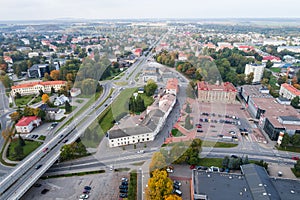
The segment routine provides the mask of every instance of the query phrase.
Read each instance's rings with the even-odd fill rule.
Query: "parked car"
[[[292,159],[295,160],[299,160],[299,157],[297,156],[293,156]]]
[[[128,193],[128,190],[126,189],[120,189],[120,193]]]
[[[180,186],[176,184],[173,184],[173,188],[178,190],[179,188],[180,190]]]
[[[47,147],[43,149],[43,152],[45,152],[49,149]]]
[[[203,130],[201,129],[197,129],[197,132],[203,132]]]
[[[175,184],[179,186],[183,185],[180,183],[182,182],[180,182],[176,180],[175,179],[174,184]]]
[[[120,183],[123,185],[128,185],[128,182],[124,181]]]
[[[121,185],[120,184],[119,189],[128,189],[128,186],[126,185]]]
[[[197,166],[193,165],[192,165],[191,164],[190,169],[193,169]]]
[[[83,194],[79,196],[81,197],[80,198],[84,199],[88,199],[89,197],[89,195],[87,194]]]
[[[125,193],[122,193],[118,196],[121,198],[127,198],[129,196]]]
[[[235,159],[239,157],[236,155],[231,155],[231,158],[235,158]]]
[[[128,179],[126,177],[122,177],[121,181],[129,182],[128,181]]]

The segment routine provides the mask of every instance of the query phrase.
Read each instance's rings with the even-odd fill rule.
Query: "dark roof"
[[[284,200],[293,200],[300,199],[300,181],[298,180],[281,179],[275,178],[271,178],[271,181],[277,190],[281,199]]]
[[[270,200],[268,199],[276,200],[280,200],[279,194],[278,193],[276,189],[273,185],[269,177],[269,176],[264,168],[254,164],[249,164],[245,165],[242,165],[241,168],[242,172],[244,175],[251,192],[251,194],[254,200]]]
[[[300,119],[294,116],[279,116],[279,118],[280,118],[284,121],[288,121],[299,122],[300,120]]]

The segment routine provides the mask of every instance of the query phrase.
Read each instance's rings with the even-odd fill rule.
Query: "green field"
[[[128,104],[128,100],[133,93],[135,92],[136,88],[135,88],[124,89],[112,104],[111,106],[107,107],[107,108],[92,124],[88,127],[91,131],[92,132],[91,137],[87,137],[86,134],[80,139],[82,139],[82,143],[88,148],[96,148],[99,144],[101,140],[104,136],[107,131],[113,127],[115,119],[117,122],[123,116],[129,113]],[[95,136],[96,133],[99,136]]]
[[[206,167],[214,166],[222,168],[220,167],[222,167],[222,163],[223,159],[219,158],[200,158],[200,160],[198,164],[198,165],[203,166],[208,166]]]
[[[202,147],[207,147],[222,148],[230,148],[238,146],[238,144],[232,143],[217,142],[209,141],[203,141],[202,143]]]
[[[131,172],[130,173],[129,187],[128,192],[128,199],[133,200],[137,199],[137,172],[135,171],[133,171]]]
[[[46,138],[46,136],[42,135],[38,137],[38,140],[45,140]]]
[[[276,73],[280,73],[281,72],[281,68],[273,67],[275,68],[270,68],[271,71]]]
[[[25,140],[25,146],[23,148],[23,158],[24,158],[40,146],[42,143],[40,142]],[[10,144],[8,150],[8,156],[7,156],[9,160],[16,161],[15,156],[14,157],[15,152],[14,150],[15,148],[18,144],[18,139],[14,139]]]
[[[184,136],[184,134],[182,134],[178,129],[174,129],[171,131],[173,136],[176,137]]]
[[[28,104],[34,97],[36,95],[29,95],[27,96],[23,96],[20,98],[16,98],[15,101],[16,105],[19,106],[24,106]]]
[[[142,94],[138,94],[142,97],[143,101],[144,99],[145,107],[149,106],[153,104],[154,100],[152,96],[148,96],[144,93]]]
[[[285,147],[279,147],[276,149],[283,151],[295,152],[300,153],[300,147],[288,146],[287,147],[283,148]]]

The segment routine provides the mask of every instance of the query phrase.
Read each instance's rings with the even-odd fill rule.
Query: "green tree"
[[[252,82],[254,78],[254,73],[252,72],[250,73],[246,76],[246,84],[252,84]]]
[[[14,156],[16,160],[20,160],[24,157],[23,146],[22,146],[19,144],[15,146],[14,151]]]
[[[248,156],[247,154],[244,158],[243,156],[243,164],[246,165],[244,164],[249,164],[249,161]]]
[[[299,109],[299,100],[300,100],[299,96],[294,97],[291,101],[291,106],[292,106],[297,109],[298,107]]]
[[[21,136],[20,134],[18,140],[19,141],[19,145],[23,147],[24,146],[26,145],[24,140]]]
[[[72,111],[72,107],[68,101],[66,101],[65,104],[65,109],[67,113],[70,113]]]
[[[187,112],[185,113],[191,113],[192,111],[190,105],[191,104],[187,104],[186,107],[185,111]]]
[[[148,80],[146,85],[144,87],[145,92],[147,96],[152,96],[155,92],[155,91],[157,88],[158,87],[156,83],[151,79],[149,80]]]
[[[229,157],[227,156],[225,156],[222,162],[222,166],[225,168],[228,168],[229,161]]]
[[[294,134],[291,139],[291,143],[295,146],[299,146],[300,144],[300,134]]]
[[[268,60],[266,64],[266,68],[271,68],[274,64],[269,60]]]
[[[290,141],[290,137],[289,134],[285,133],[282,139],[281,145],[279,146],[284,147],[285,147],[289,145]]]
[[[294,169],[298,172],[300,172],[300,160],[296,160],[298,161],[294,164]]]

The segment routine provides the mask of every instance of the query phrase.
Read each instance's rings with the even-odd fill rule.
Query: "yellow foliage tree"
[[[60,74],[59,70],[54,70],[50,72],[50,77],[55,81],[59,79]]]
[[[11,139],[14,134],[14,132],[12,128],[7,128],[2,131],[2,136],[4,139],[5,140],[9,139],[10,137]]]
[[[20,113],[16,111],[17,112],[13,112],[13,113],[9,115],[12,121],[17,122],[21,117]]]
[[[182,198],[176,195],[172,194],[170,195],[169,195],[164,199],[167,200],[182,200]]]
[[[42,97],[42,101],[43,103],[47,103],[49,101],[49,97],[48,94],[43,94]]]
[[[161,200],[167,197],[172,193],[173,187],[173,183],[172,181],[168,176],[167,172],[164,170],[160,170],[156,169],[153,173],[152,175],[153,175],[148,181],[148,186],[146,189],[146,199],[149,200]]]
[[[154,171],[156,169],[161,169],[165,167],[166,167],[167,163],[166,165],[166,161],[165,158],[161,152],[155,152],[152,157],[151,164],[150,162],[149,168],[150,172]]]

